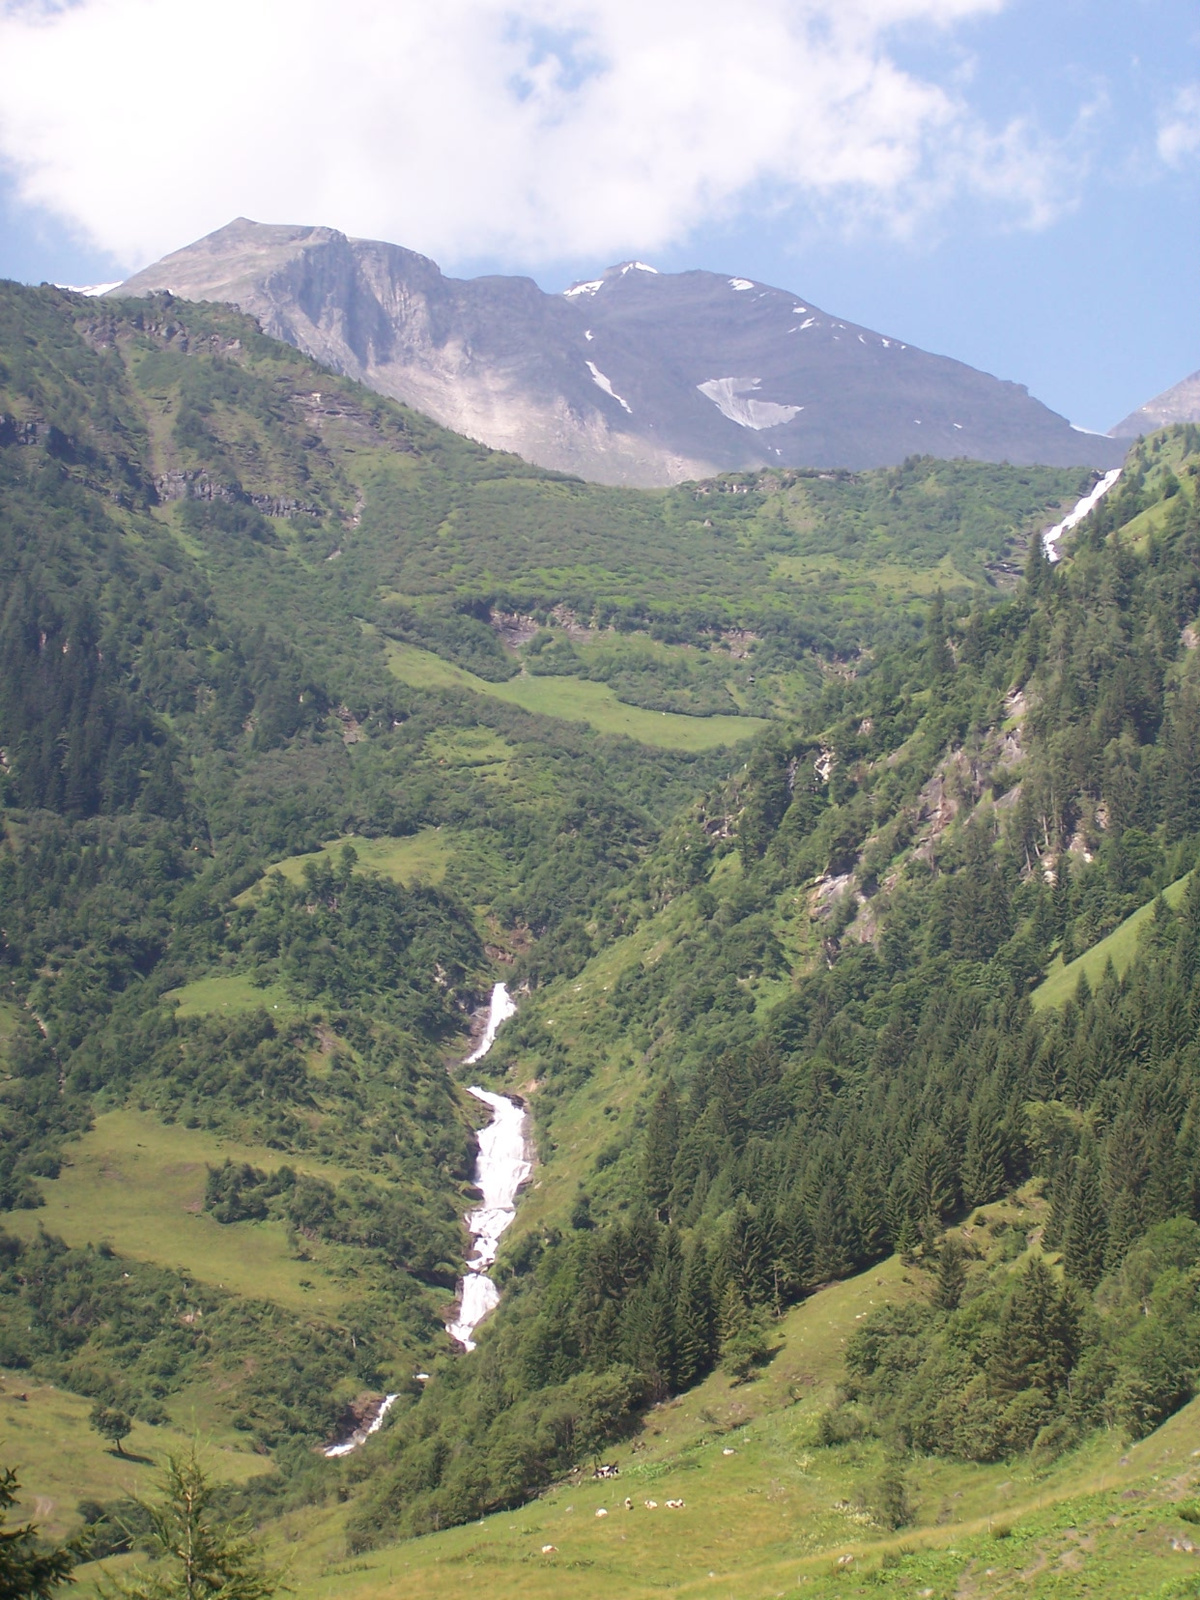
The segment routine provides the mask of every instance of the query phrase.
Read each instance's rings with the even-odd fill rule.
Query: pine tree
[[[896,1249],[904,1265],[911,1266],[915,1263],[917,1250],[920,1244],[920,1232],[911,1214],[904,1214],[898,1233],[896,1243]]]
[[[850,1236],[851,1226],[843,1185],[831,1180],[824,1187],[813,1219],[814,1269],[818,1281],[826,1281],[846,1276],[853,1267]]]
[[[1190,681],[1180,690],[1170,716],[1166,740],[1167,752],[1164,777],[1163,814],[1168,840],[1174,841],[1200,831],[1200,689]]]
[[[150,1525],[149,1541],[155,1564],[116,1581],[115,1592],[125,1600],[269,1600],[280,1586],[280,1576],[268,1566],[253,1539],[242,1526],[226,1522],[214,1508],[216,1491],[194,1448],[185,1456],[169,1458],[162,1479],[162,1500],[142,1505]]]
[[[963,1198],[968,1206],[979,1206],[995,1200],[1004,1193],[1007,1183],[1005,1160],[1007,1142],[1003,1130],[1003,1118],[993,1094],[985,1093],[976,1100],[971,1112],[962,1172]]]
[[[954,661],[947,642],[944,595],[940,587],[935,593],[929,611],[926,624],[927,652],[927,665],[929,677],[937,683],[953,669]]]
[[[934,1290],[934,1304],[940,1309],[948,1312],[957,1309],[966,1283],[967,1273],[965,1254],[961,1242],[952,1234],[944,1240],[937,1255],[937,1272]]]
[[[953,1171],[944,1140],[932,1128],[927,1128],[917,1139],[907,1164],[910,1191],[921,1215],[939,1221],[949,1216],[955,1208],[957,1197]]]
[[[1200,968],[1200,872],[1193,871],[1178,913],[1178,930],[1175,947],[1174,966],[1176,974],[1182,984],[1190,986]]]
[[[1047,557],[1042,536],[1039,532],[1031,540],[1024,575],[1029,596],[1037,598],[1052,578],[1052,565]]]
[[[892,1243],[889,1227],[887,1197],[881,1181],[877,1159],[868,1154],[860,1166],[856,1167],[852,1193],[852,1221],[856,1242],[856,1254],[859,1260],[866,1262],[877,1260],[889,1253]]]
[[[1139,1204],[1129,1188],[1122,1188],[1116,1195],[1108,1210],[1107,1223],[1107,1238],[1104,1256],[1105,1271],[1112,1272],[1118,1269],[1126,1256],[1143,1231]]]
[[[1055,873],[1055,881],[1053,899],[1055,925],[1060,938],[1066,941],[1072,924],[1071,886],[1068,855],[1065,850],[1060,852]]]
[[[776,1249],[772,1267],[774,1285],[772,1297],[777,1313],[797,1299],[814,1281],[814,1246],[812,1229],[803,1205],[796,1199],[777,1206],[773,1233]]]
[[[47,1548],[40,1539],[36,1525],[26,1524],[11,1528],[7,1527],[7,1514],[16,1502],[20,1482],[13,1471],[0,1469],[0,1600],[52,1600],[55,1591],[72,1581],[72,1570],[79,1559],[86,1559],[86,1554],[75,1544],[53,1549]]]
[[[1052,1401],[1065,1387],[1078,1355],[1079,1311],[1068,1291],[1059,1287],[1042,1257],[1034,1256],[1016,1280],[1001,1317],[994,1355],[988,1367],[994,1388],[1003,1395],[1036,1388]]]
[[[748,1304],[731,1280],[727,1285],[720,1309],[720,1343],[722,1368],[738,1382],[745,1382],[766,1355],[766,1322],[762,1312]]]
[[[660,1219],[664,1218],[672,1181],[672,1169],[678,1151],[680,1128],[680,1118],[678,1096],[673,1082],[668,1081],[656,1096],[647,1124],[643,1157],[643,1180],[646,1197]]]
[[[710,1269],[703,1247],[697,1243],[687,1258],[684,1266],[676,1312],[674,1333],[675,1365],[673,1380],[677,1392],[689,1388],[710,1372],[716,1358],[718,1339]]]
[[[1062,1230],[1064,1271],[1090,1292],[1103,1276],[1108,1231],[1096,1168],[1090,1153],[1077,1158],[1074,1180],[1069,1197],[1066,1219]]]

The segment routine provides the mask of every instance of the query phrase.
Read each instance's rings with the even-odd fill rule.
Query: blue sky
[[[489,0],[450,0],[433,21],[428,7],[367,0],[260,0],[261,44],[235,0],[156,7],[153,47],[139,57],[152,0],[79,0],[51,11],[0,0],[0,273],[28,281],[98,282],[116,277],[242,213],[264,221],[320,222],[423,249],[449,272],[524,271],[552,291],[629,255],[670,271],[703,266],[790,287],[827,310],[1019,382],[1078,424],[1100,430],[1200,366],[1200,12],[1186,0],[746,0],[737,8],[712,0],[536,0],[508,7]],[[220,86],[206,69],[204,17]]]

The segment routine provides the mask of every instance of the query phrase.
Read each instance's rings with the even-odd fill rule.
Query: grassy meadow
[[[164,997],[167,1003],[175,1005],[178,1015],[183,1018],[213,1015],[233,1016],[239,1013],[261,1009],[296,1016],[299,1008],[281,987],[276,985],[258,986],[246,974],[220,974],[195,980],[179,989],[168,991]]]
[[[1031,999],[1035,1008],[1059,1005],[1074,995],[1081,975],[1094,988],[1102,977],[1108,962],[1112,962],[1119,977],[1124,973],[1135,958],[1141,933],[1153,915],[1155,901],[1152,900],[1137,910],[1102,940],[1064,967],[1060,958],[1056,958],[1048,970],[1046,979],[1033,993]],[[1186,889],[1190,874],[1174,882],[1162,892],[1169,907],[1178,908]]]
[[[577,678],[523,675],[500,683],[484,680],[428,651],[390,640],[387,651],[390,668],[399,679],[417,688],[456,689],[490,695],[538,715],[585,723],[600,733],[627,737],[656,747],[686,751],[698,751],[732,745],[752,737],[766,726],[765,719],[733,716],[695,717],[634,707],[619,700],[609,685]]]
[[[299,1261],[287,1241],[285,1225],[272,1221],[219,1224],[202,1210],[207,1169],[228,1159],[270,1170],[280,1165],[279,1151],[235,1143],[199,1129],[163,1125],[152,1114],[121,1109],[97,1117],[94,1128],[71,1147],[59,1178],[39,1181],[45,1204],[36,1211],[14,1211],[4,1221],[9,1232],[27,1239],[43,1228],[74,1246],[108,1243],[117,1254],[178,1270],[198,1280],[249,1297],[270,1299],[301,1314],[335,1315],[351,1296],[345,1283],[328,1271],[334,1252],[318,1243],[305,1246],[312,1259]],[[302,1156],[287,1157],[293,1168],[337,1183],[344,1175],[338,1167]]]
[[[359,870],[374,872],[406,886],[419,879],[437,884],[444,878],[449,854],[449,839],[437,828],[427,827],[410,836],[366,838],[350,833],[330,841],[319,850],[285,858],[275,863],[257,883],[237,897],[236,903],[244,903],[259,894],[270,872],[278,871],[291,883],[301,883],[306,864],[335,864],[346,845],[356,850]],[[180,1006],[191,1005],[198,1007],[195,1013],[181,1010],[181,1014],[198,1014],[205,995],[201,993],[180,1001]],[[254,990],[260,997],[266,991]],[[210,1004],[204,1010],[218,1009]],[[218,980],[205,980],[210,983],[228,981]],[[199,987],[191,984],[190,989],[194,991]]]
[[[273,1552],[289,1561],[291,1588],[303,1600],[446,1600],[482,1583],[493,1600],[637,1600],[673,1594],[759,1600],[795,1593],[816,1597],[883,1593],[949,1600],[996,1600],[1016,1594],[1059,1598],[1101,1593],[1192,1595],[1194,1558],[1170,1547],[1190,1532],[1178,1511],[1200,1485],[1200,1402],[1193,1403],[1152,1436],[1127,1449],[1120,1435],[1101,1436],[1056,1461],[978,1464],[919,1458],[906,1468],[913,1521],[899,1533],[886,1530],[871,1511],[885,1451],[874,1439],[823,1448],[818,1442],[817,1418],[834,1397],[846,1341],[862,1318],[880,1304],[929,1294],[928,1276],[893,1257],[859,1276],[819,1291],[775,1325],[771,1360],[750,1383],[736,1384],[719,1372],[688,1394],[652,1409],[638,1433],[605,1454],[620,1467],[617,1480],[592,1481],[590,1464],[525,1507],[466,1526],[346,1558],[340,1504],[294,1513],[280,1523]],[[1034,1186],[1013,1200],[987,1208],[989,1227],[967,1227],[976,1247],[989,1251],[997,1223],[1037,1221],[1042,1206]]]
[[[136,1420],[119,1456],[88,1424],[92,1401],[16,1371],[0,1371],[0,1437],[3,1441],[5,1465],[17,1469],[21,1485],[16,1516],[34,1519],[49,1537],[64,1537],[78,1528],[77,1502],[86,1498],[104,1501],[151,1492],[156,1468],[168,1454],[185,1451],[197,1435],[189,1417],[178,1426],[151,1426]],[[215,1440],[204,1429],[199,1434],[210,1471],[218,1482],[242,1482],[269,1469],[262,1457],[228,1439]]]

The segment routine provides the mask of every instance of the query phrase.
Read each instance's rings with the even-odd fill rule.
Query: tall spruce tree
[[[939,1309],[949,1312],[957,1309],[966,1283],[967,1275],[965,1252],[960,1240],[951,1234],[942,1243],[937,1256],[937,1267],[933,1299]]]
[[[1095,1287],[1104,1273],[1108,1231],[1097,1170],[1091,1153],[1086,1153],[1077,1158],[1074,1178],[1069,1196],[1067,1214],[1062,1230],[1064,1271],[1089,1292]]]
[[[995,1350],[989,1365],[989,1378],[1000,1395],[1014,1395],[1024,1390],[1038,1390],[1051,1401],[1065,1388],[1079,1352],[1079,1309],[1067,1288],[1059,1286],[1045,1260],[1035,1255],[1016,1279],[1001,1316]]]
[[[72,1571],[78,1561],[87,1557],[76,1544],[50,1549],[43,1543],[34,1524],[28,1523],[12,1527],[7,1526],[8,1513],[15,1504],[20,1485],[16,1472],[4,1468],[0,1473],[0,1600],[51,1600],[56,1590],[72,1582]]]
[[[713,1300],[712,1277],[703,1244],[696,1243],[685,1260],[676,1310],[674,1336],[675,1360],[675,1381],[679,1390],[688,1389],[711,1371],[716,1358],[718,1342],[717,1317]]]
[[[643,1156],[643,1181],[646,1197],[659,1219],[665,1219],[672,1182],[672,1168],[678,1152],[680,1132],[680,1110],[677,1092],[673,1082],[668,1081],[659,1091],[653,1103],[647,1124]]]

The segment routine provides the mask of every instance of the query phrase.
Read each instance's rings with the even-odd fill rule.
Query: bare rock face
[[[486,444],[600,482],[650,486],[768,465],[859,468],[896,463],[914,454],[1059,465],[1116,466],[1124,452],[1112,439],[1076,430],[1018,386],[835,318],[785,290],[707,272],[660,274],[642,262],[625,263],[555,296],[523,277],[446,278],[433,261],[396,245],[349,238],[327,227],[266,226],[240,219],[137,274],[113,292],[123,296],[165,290],[189,299],[231,302],[257,317],[266,333]]]
[[[1133,412],[1110,430],[1110,436],[1120,439],[1137,437],[1173,424],[1200,422],[1200,371],[1197,371],[1149,401]]]

